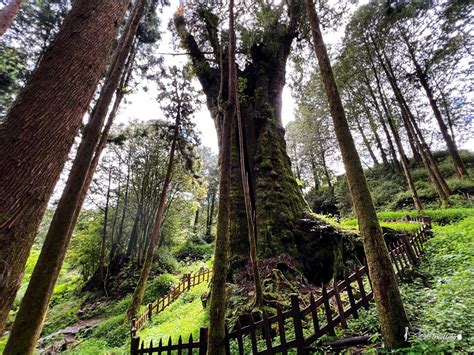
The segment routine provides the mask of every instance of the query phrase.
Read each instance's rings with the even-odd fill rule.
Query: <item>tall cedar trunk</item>
[[[126,257],[129,258],[133,255],[134,255],[136,250],[138,239],[138,231],[140,222],[142,218],[143,202],[142,204],[141,198],[140,198],[135,216],[134,221],[130,235],[129,241],[126,252]]]
[[[414,204],[416,210],[419,211],[423,210],[422,204],[417,192],[411,173],[410,173],[408,160],[405,154],[403,146],[399,135],[396,127],[390,114],[387,109],[386,113],[389,124],[391,130],[401,158],[400,158],[403,171],[411,194]],[[385,105],[383,102],[382,100],[382,104]]]
[[[427,152],[422,145],[419,138],[422,138],[421,133],[419,137],[415,131],[413,123],[417,124],[398,85],[390,63],[387,57],[383,58],[376,47],[376,53],[379,61],[388,79],[400,109],[403,121],[409,137],[411,136],[416,146],[416,150],[420,153],[422,161],[433,184],[439,196],[442,205],[447,204],[448,195],[447,195],[442,186],[439,179],[434,172],[433,167],[429,160]],[[375,43],[373,39],[373,43]]]
[[[376,144],[380,152],[382,159],[383,164],[387,167],[390,167],[385,151],[383,148],[382,142],[377,132],[377,128],[374,121],[371,113],[367,106],[363,102],[363,106],[366,113],[369,124],[370,127],[374,136]]]
[[[325,152],[322,148],[321,151],[321,160],[323,167],[323,169],[328,186],[334,194],[334,189],[332,184],[331,179],[326,161],[326,157]]]
[[[401,109],[405,111],[407,121],[407,125],[410,122],[414,130],[412,133],[414,137],[419,150],[422,155],[424,154],[430,168],[431,168],[434,175],[444,193],[448,198],[451,192],[427,144],[421,131],[418,126],[417,122],[408,105],[398,86],[392,65],[387,56],[384,50],[382,48],[382,53],[386,63],[386,67],[391,76],[392,82],[397,90],[397,94],[400,100]]]
[[[46,208],[50,196],[61,172],[98,82],[105,67],[118,26],[130,0],[104,0],[92,2],[84,0],[77,0],[65,20],[55,40],[45,53],[26,86],[17,99],[0,130],[0,164],[4,172],[0,177],[0,263],[8,265],[8,277],[4,279],[0,291],[0,334],[3,333],[7,316],[19,287],[28,255],[37,229]]]
[[[112,261],[115,257],[117,253],[117,248],[120,246],[123,235],[124,226],[125,222],[126,214],[128,207],[129,195],[130,173],[130,167],[128,164],[127,170],[127,174],[125,190],[123,208],[116,240],[115,239],[113,245],[112,243],[111,252],[111,259]]]
[[[215,204],[216,194],[211,195],[211,199],[208,206],[208,213],[206,225],[206,236],[211,236],[211,231],[214,215]]]
[[[200,208],[197,208],[195,213],[195,217],[193,227],[193,232],[195,235],[198,231],[199,217],[200,212]]]
[[[358,117],[359,116],[355,115],[354,118],[356,122],[357,126],[358,129],[361,135],[365,146],[372,160],[375,165],[379,165],[379,163],[370,143],[362,127]]]
[[[175,123],[174,133],[169,155],[169,159],[166,174],[164,179],[161,193],[152,231],[147,246],[140,278],[134,292],[131,303],[127,313],[127,319],[130,320],[136,316],[138,312],[143,299],[150,272],[152,267],[155,248],[159,243],[161,236],[161,228],[167,200],[167,196],[174,166],[174,157],[178,139],[181,116],[181,110],[178,104]]]
[[[91,114],[90,119],[85,131],[64,190],[47,233],[43,247],[28,286],[14,324],[7,348],[14,352],[31,352],[40,334],[47,308],[71,239],[73,231],[102,152],[106,144],[107,137],[123,96],[121,89],[117,90],[116,98],[105,125],[101,131],[113,94],[117,88],[125,61],[130,50],[130,45],[133,40],[143,8],[136,6],[126,26],[110,68],[99,98]],[[103,282],[104,274],[105,246],[107,234],[108,203],[109,205],[111,175],[109,175],[109,182],[99,265],[100,278]],[[123,80],[129,72],[125,71],[122,76],[122,86],[124,85]]]
[[[450,155],[453,161],[457,175],[462,178],[468,176],[468,173],[460,156],[454,140],[449,133],[448,128],[443,119],[440,110],[434,97],[433,91],[428,81],[427,73],[421,67],[416,58],[413,48],[405,34],[401,34],[408,49],[412,62],[415,67],[415,72],[419,81],[423,88],[430,103],[434,115],[438,123],[440,130],[445,141]]]
[[[329,102],[331,114],[333,118],[334,125],[344,164],[355,211],[357,215],[367,261],[368,268],[380,323],[385,344],[389,349],[401,347],[406,344],[404,337],[405,328],[409,323],[403,305],[397,282],[384,240],[361,164],[345,115],[344,111],[320,29],[319,21],[312,0],[305,0],[313,37],[315,51]]]
[[[369,61],[370,64],[375,77],[378,90],[381,96],[382,104],[386,113],[389,111],[387,106],[388,104],[384,99],[383,89],[382,89],[379,77],[375,65],[374,60],[372,56],[372,52],[367,41],[368,40],[364,40],[364,46],[365,46]],[[414,142],[414,138],[411,134],[407,128],[407,134],[409,142],[410,147],[412,151],[415,162],[421,162],[421,156],[416,147]],[[372,44],[373,42],[376,52],[377,56],[383,67],[383,61],[382,63],[381,58],[378,54],[378,50],[374,40],[372,38]],[[384,72],[386,72],[385,69],[384,67]]]
[[[208,343],[209,355],[223,355],[226,353],[225,346],[225,335],[226,331],[225,326],[227,302],[227,293],[226,284],[229,271],[229,247],[231,208],[231,160],[232,132],[233,122],[236,116],[237,110],[237,91],[235,53],[235,31],[234,8],[234,0],[229,0],[229,38],[228,77],[228,98],[222,123],[222,129],[220,153],[219,207],[213,269],[214,271],[212,280],[209,315],[209,328]]]
[[[407,128],[415,138],[415,142],[421,154],[422,161],[426,169],[430,179],[432,182],[437,192],[440,199],[442,205],[446,205],[448,201],[448,196],[443,189],[438,179],[435,174],[431,165],[428,158],[427,153],[423,147],[418,136],[413,127],[413,124],[405,110],[404,110],[402,106],[402,116],[405,122]]]
[[[10,0],[0,11],[0,37],[3,36],[3,35],[10,26],[14,19],[21,6],[24,1],[25,0]]]
[[[107,226],[108,228],[108,221],[110,198],[111,187],[112,175],[112,171],[110,168],[109,172],[109,176],[107,189],[106,200],[106,204],[104,212],[101,245],[99,259],[99,280],[103,285],[104,279],[105,256],[106,250],[106,243],[108,231]]]
[[[373,90],[367,75],[364,70],[365,82],[367,87],[375,109],[377,113],[377,116],[382,127],[389,146],[389,150],[395,172],[400,173],[400,165],[398,161],[396,151],[388,129],[387,125],[385,121],[376,96]]]

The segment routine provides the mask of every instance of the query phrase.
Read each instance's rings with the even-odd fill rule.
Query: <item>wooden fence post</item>
[[[404,243],[406,252],[408,259],[413,266],[419,265],[418,264],[418,260],[414,251],[413,247],[410,242],[408,237],[406,234],[402,234],[401,237],[402,242]]]
[[[334,326],[332,326],[332,310],[331,310],[328,296],[326,287],[323,283],[322,290],[323,303],[324,305],[327,322],[328,335],[335,336]]]
[[[432,228],[432,221],[431,217],[422,217],[422,223],[426,225],[431,231]]]
[[[139,354],[138,353],[138,351],[140,342],[140,338],[135,336],[132,336],[131,340],[131,344],[130,351],[131,355]]]
[[[334,282],[334,291],[336,303],[341,322],[341,324],[342,328],[346,329],[347,328],[347,324],[344,312],[344,309],[340,295],[336,279]]]
[[[131,336],[132,338],[136,336],[136,330],[137,332],[136,325],[136,320],[137,322],[136,318],[133,318],[131,322]]]
[[[199,350],[199,355],[203,355],[207,354],[208,338],[208,329],[206,328],[200,328]]]
[[[190,290],[191,288],[191,275],[189,272],[186,276],[188,286],[187,289]]]
[[[150,303],[148,305],[148,319],[151,323],[152,319],[153,309],[153,305],[154,304]]]
[[[294,323],[295,339],[297,351],[297,355],[305,354],[304,336],[303,332],[302,321],[302,317],[299,304],[299,299],[298,294],[290,294],[292,313]]]

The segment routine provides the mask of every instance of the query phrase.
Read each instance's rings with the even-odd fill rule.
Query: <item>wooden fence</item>
[[[245,354],[245,349],[251,348],[252,354],[287,354],[289,349],[296,349],[298,354],[305,354],[311,351],[311,347],[317,339],[326,334],[335,335],[335,326],[347,327],[347,320],[350,315],[358,319],[358,310],[363,307],[369,309],[369,302],[373,297],[367,266],[353,268],[350,273],[345,273],[344,279],[334,284],[332,289],[328,289],[323,284],[321,297],[316,298],[311,293],[308,301],[303,301],[296,293],[290,296],[291,308],[284,310],[277,306],[276,314],[269,317],[265,314],[261,320],[255,321],[251,315],[246,317],[246,326],[238,321],[233,331],[226,333],[226,354]],[[389,252],[395,272],[401,280],[409,269],[418,264],[424,245],[431,235],[431,220],[423,217],[420,229],[414,234],[404,237],[399,241],[389,246]],[[207,353],[207,328],[201,328],[199,340],[194,340],[191,334],[186,342],[180,337],[177,343],[173,344],[171,338],[164,345],[161,339],[155,346],[152,341],[148,344],[141,342],[139,337],[133,337],[131,343],[131,354],[198,354],[203,355]]]
[[[137,336],[137,332],[143,329],[148,322],[152,320],[154,314],[156,315],[160,313],[177,299],[180,295],[203,282],[208,282],[213,271],[209,269],[203,269],[192,275],[188,274],[184,275],[178,284],[169,291],[166,295],[147,305],[147,306],[138,317],[133,319],[131,323],[131,331],[130,333],[132,338]]]

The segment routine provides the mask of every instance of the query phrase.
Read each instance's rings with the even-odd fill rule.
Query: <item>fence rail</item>
[[[208,282],[213,271],[210,269],[204,269],[192,274],[188,273],[181,278],[180,282],[165,295],[158,299],[153,303],[149,303],[145,309],[140,314],[137,318],[132,319],[130,332],[132,339],[137,336],[137,332],[143,329],[148,322],[152,320],[154,314],[157,315],[174,302],[180,295],[203,282]]]
[[[246,326],[238,320],[234,330],[226,334],[226,354],[237,353],[241,355],[245,354],[244,345],[251,347],[253,354],[273,354],[278,353],[287,354],[289,349],[296,349],[298,354],[306,354],[316,340],[326,334],[335,335],[335,326],[347,327],[347,320],[350,315],[358,319],[358,310],[362,308],[369,309],[369,302],[374,297],[366,265],[360,268],[356,267],[349,273],[345,273],[343,280],[336,282],[330,290],[322,285],[322,295],[316,299],[311,292],[308,305],[295,294],[290,295],[291,307],[285,311],[277,305],[276,314],[270,317],[264,314],[262,319],[257,321],[249,314]],[[395,273],[402,280],[408,270],[418,264],[425,243],[431,235],[431,220],[425,217],[420,220],[421,225],[419,230],[414,234],[402,237],[400,241],[389,245],[389,253]],[[201,328],[199,340],[195,341],[191,335],[185,344],[180,336],[177,344],[172,344],[171,337],[164,346],[161,339],[158,346],[154,346],[152,341],[147,345],[137,337],[132,337],[131,348],[131,354],[198,354],[203,355],[207,353],[207,328]],[[291,334],[287,329],[292,329]]]

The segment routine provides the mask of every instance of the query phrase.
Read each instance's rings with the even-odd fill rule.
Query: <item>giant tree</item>
[[[329,226],[327,234],[316,228],[306,228],[300,225],[312,220],[315,224],[324,223],[307,217],[308,207],[291,169],[290,161],[287,154],[281,115],[282,91],[285,84],[286,65],[292,44],[298,35],[302,16],[302,4],[299,0],[276,4],[264,2],[245,4],[252,9],[236,7],[238,13],[243,13],[236,18],[236,32],[239,39],[237,51],[237,69],[241,116],[246,139],[245,143],[248,155],[249,188],[255,200],[257,249],[260,257],[267,257],[286,252],[295,258],[311,281],[327,281],[332,277],[333,249],[337,239],[333,237],[337,232]],[[207,106],[215,123],[221,150],[222,125],[228,88],[224,83],[228,75],[228,45],[223,32],[223,18],[216,15],[221,10],[218,5],[214,10],[204,6],[199,6],[187,13],[179,12],[175,15],[174,23],[183,47],[188,51],[197,77],[201,84],[207,100]],[[238,141],[235,130],[232,134],[231,223],[230,227],[231,259],[232,270],[238,268],[248,259],[249,244],[247,234],[247,225],[239,165]]]
[[[8,271],[0,290],[0,334],[4,330],[6,318],[20,284],[24,268],[36,231],[74,140],[107,61],[121,19],[129,2],[125,0],[118,1],[104,0],[92,3],[88,1],[78,0],[74,4],[51,47],[45,52],[30,80],[15,102],[0,129],[0,164],[4,172],[0,177],[0,262],[7,266]]]

